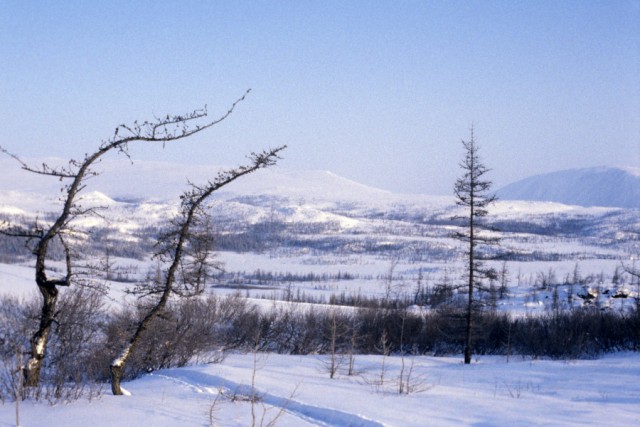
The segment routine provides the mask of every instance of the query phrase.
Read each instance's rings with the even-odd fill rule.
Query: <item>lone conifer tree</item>
[[[496,243],[498,239],[481,232],[488,229],[480,223],[480,219],[488,214],[487,207],[496,200],[496,196],[490,193],[492,182],[485,178],[485,174],[490,171],[480,160],[478,154],[478,147],[475,141],[473,128],[472,126],[469,141],[462,141],[465,151],[465,156],[460,166],[464,173],[461,177],[456,180],[454,187],[454,192],[456,199],[456,204],[465,208],[466,214],[454,218],[462,221],[462,229],[453,233],[452,237],[464,242],[467,246],[466,252],[468,264],[466,269],[467,289],[468,300],[466,310],[466,329],[464,359],[464,364],[469,364],[471,360],[472,348],[472,338],[473,314],[475,306],[474,295],[474,288],[480,288],[483,280],[491,274],[491,270],[486,270],[477,255],[478,245]]]

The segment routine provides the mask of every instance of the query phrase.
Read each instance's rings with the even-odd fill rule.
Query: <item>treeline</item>
[[[256,298],[265,300],[298,303],[336,306],[358,308],[395,309],[409,306],[415,303],[415,297],[407,293],[402,294],[390,299],[381,298],[374,295],[367,295],[360,292],[350,292],[332,293],[328,295],[321,293],[313,293],[302,290],[300,288],[292,289],[287,288],[282,290],[273,290],[269,293],[262,293],[255,295]],[[324,289],[321,285],[320,290]]]
[[[352,234],[342,234],[338,225],[332,222],[322,223],[285,223],[275,220],[240,225],[227,219],[216,225],[215,250],[238,252],[269,252],[284,256],[294,256],[302,251],[311,254],[366,254],[387,256],[404,259],[414,263],[444,261],[451,260],[452,248],[445,244],[417,239],[413,240],[399,239],[390,236],[430,236],[447,237],[430,219],[428,224],[418,224],[407,226],[393,224],[376,232],[387,237],[383,240],[356,231]],[[99,257],[104,255],[104,247],[108,243],[113,256],[141,260],[153,252],[153,245],[165,224],[145,226],[132,232],[124,240],[113,227],[93,227],[87,231],[86,238],[74,242],[74,247],[85,257]],[[481,258],[487,260],[526,261],[556,261],[577,259],[581,254],[561,253],[540,250],[522,251],[501,249],[494,252],[481,254]],[[537,229],[537,223],[503,221],[498,224],[502,233],[508,235],[513,232],[532,233],[528,236],[518,236],[517,241],[526,242],[544,236],[554,236],[555,240],[564,238],[545,229]],[[0,262],[9,263],[23,262],[31,256],[29,249],[24,246],[24,241],[6,236],[0,236]],[[571,221],[562,220],[549,227],[557,232],[556,226],[572,228]],[[62,248],[52,248],[52,256],[56,259],[64,259]],[[590,254],[593,259],[615,258],[614,255]],[[3,216],[17,223],[22,223],[28,220]],[[564,235],[572,235],[568,230]],[[441,225],[450,224],[444,221]]]
[[[318,282],[352,280],[371,277],[361,277],[361,275],[347,272],[327,273],[315,273],[311,272],[303,273],[281,272],[266,271],[261,269],[257,269],[252,272],[241,271],[237,272],[223,272],[215,276],[216,283],[220,284],[238,286],[244,287],[254,285],[267,285],[287,283]]]
[[[158,369],[183,366],[189,363],[220,361],[227,351],[267,351],[288,354],[423,354],[440,356],[461,354],[465,333],[463,311],[453,305],[430,311],[412,311],[406,308],[349,308],[338,306],[306,308],[293,304],[263,310],[239,296],[222,297],[210,296],[176,300],[156,320],[132,356],[124,376],[128,380]],[[551,358],[556,359],[592,358],[607,352],[640,349],[640,316],[638,310],[626,314],[587,307],[574,310],[519,317],[490,311],[477,313],[473,333],[474,354]],[[31,397],[56,401],[70,399],[94,385],[106,382],[109,377],[109,364],[146,311],[144,306],[132,306],[114,312],[106,308],[103,295],[93,290],[79,288],[66,291],[60,301],[58,321],[53,329],[40,388],[21,389]],[[3,369],[0,373],[0,401],[13,399],[20,364],[26,356],[29,334],[37,320],[37,300],[24,301],[4,296],[0,302],[0,356]]]

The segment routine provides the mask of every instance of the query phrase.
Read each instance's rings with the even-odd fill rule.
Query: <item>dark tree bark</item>
[[[153,289],[148,293],[160,296],[149,311],[137,326],[136,330],[126,345],[110,365],[111,387],[113,395],[122,395],[121,381],[128,359],[140,341],[145,331],[149,329],[154,319],[160,315],[165,308],[171,294],[183,295],[189,289],[183,289],[177,292],[176,284],[179,270],[184,258],[187,254],[187,244],[192,235],[192,229],[202,218],[202,205],[213,192],[239,178],[260,169],[273,165],[277,161],[279,152],[283,150],[285,146],[251,155],[249,165],[221,172],[214,180],[201,187],[193,185],[191,190],[184,193],[181,197],[181,211],[171,230],[159,239],[159,251],[155,254],[169,264],[159,289]]]
[[[486,229],[479,220],[488,214],[487,207],[496,200],[495,195],[489,193],[492,183],[484,177],[489,170],[480,160],[478,153],[478,147],[475,141],[473,128],[471,128],[470,141],[462,141],[465,152],[465,159],[459,164],[464,174],[455,181],[454,194],[456,198],[456,204],[465,208],[467,212],[464,216],[455,217],[463,221],[462,226],[463,230],[453,233],[452,237],[464,242],[467,246],[466,251],[468,264],[466,268],[467,282],[467,302],[465,320],[465,340],[464,363],[468,365],[471,361],[473,334],[474,290],[480,287],[483,279],[487,277],[488,272],[477,258],[477,247],[481,244],[491,244],[496,242],[497,238],[486,235],[480,232]]]
[[[70,160],[66,167],[53,167],[45,163],[38,167],[32,167],[13,154],[0,146],[0,151],[17,160],[25,171],[50,176],[70,182],[63,189],[63,206],[53,224],[43,227],[36,223],[30,229],[2,224],[0,232],[6,235],[25,238],[32,246],[32,252],[36,258],[35,267],[35,282],[42,296],[42,306],[38,328],[31,338],[31,354],[24,368],[25,385],[29,387],[38,386],[40,379],[40,373],[52,325],[55,321],[59,292],[59,287],[70,286],[73,278],[70,250],[63,237],[71,230],[70,224],[75,218],[92,214],[92,209],[82,209],[78,202],[78,196],[86,186],[86,179],[98,174],[92,168],[106,154],[111,151],[116,151],[128,156],[128,147],[130,143],[165,143],[186,138],[211,127],[227,118],[233,111],[237,104],[243,101],[249,90],[242,97],[235,101],[226,113],[214,120],[207,120],[207,108],[182,115],[170,116],[141,123],[135,122],[131,125],[122,124],[116,127],[113,135],[102,143],[95,152],[88,154],[81,160]],[[61,278],[49,278],[47,272],[46,265],[50,255],[49,250],[51,243],[58,238],[62,243],[65,250],[67,263],[65,276]]]

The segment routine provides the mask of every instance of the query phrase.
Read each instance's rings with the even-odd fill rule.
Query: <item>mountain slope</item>
[[[334,174],[328,171],[312,170],[289,170],[277,166],[258,171],[228,185],[216,192],[214,198],[229,200],[237,197],[268,198],[272,199],[285,198],[299,202],[353,204],[384,207],[396,203],[423,203],[427,200],[432,204],[445,205],[452,203],[451,197],[398,194],[365,185]],[[132,164],[128,159],[108,159],[98,164],[95,168],[100,174],[87,180],[86,192],[98,191],[115,200],[133,202],[150,201],[168,203],[176,203],[183,192],[189,188],[188,183],[202,184],[216,177],[219,171],[228,167],[213,165],[188,165],[175,163],[151,161],[136,161]],[[4,195],[0,203],[22,207],[19,196],[8,198],[9,191],[15,194],[30,193],[36,203],[40,195],[48,198],[38,200],[45,206],[50,203],[49,195],[57,199],[60,195],[60,188],[65,184],[56,179],[20,170],[20,165],[8,158],[0,158],[0,191]],[[29,164],[39,165],[44,162],[54,165],[65,164],[62,159],[27,159]]]
[[[551,201],[570,205],[630,208],[640,208],[640,174],[638,170],[608,167],[596,167],[591,168],[566,170],[533,176],[516,182],[501,188],[497,193],[501,199],[510,200]]]

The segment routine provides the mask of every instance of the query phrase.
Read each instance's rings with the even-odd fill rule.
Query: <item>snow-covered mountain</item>
[[[86,191],[100,191],[115,199],[136,200],[175,201],[181,193],[188,189],[188,183],[203,184],[217,176],[218,172],[229,167],[216,165],[188,165],[176,163],[152,161],[130,161],[126,159],[110,159],[99,163],[94,168],[100,175],[88,179]],[[275,167],[258,171],[228,185],[221,189],[218,194],[231,194],[249,196],[274,195],[313,200],[378,200],[397,197],[393,193],[361,184],[336,175],[329,171],[311,170],[287,170]],[[46,194],[57,194],[62,184],[57,179],[27,172],[21,169],[18,163],[8,158],[0,158],[0,191],[13,191]],[[51,165],[65,165],[64,161],[54,158],[41,160],[27,160],[28,164],[37,166],[43,163]]]
[[[226,237],[223,246],[229,250],[245,250],[314,251],[330,255],[393,252],[415,261],[423,259],[444,259],[451,256],[453,245],[449,236],[454,223],[451,218],[459,213],[452,196],[434,196],[393,193],[359,184],[326,171],[293,171],[275,167],[254,173],[223,188],[212,197],[212,215],[219,230]],[[606,207],[579,207],[576,200],[567,200],[574,205],[535,201],[510,200],[503,194],[503,199],[491,207],[489,219],[503,234],[502,250],[512,259],[531,258],[533,252],[546,258],[573,259],[573,253],[593,253],[596,259],[617,256],[602,248],[615,247],[616,251],[632,250],[640,223],[635,210]],[[78,218],[75,226],[94,229],[94,235],[109,235],[121,242],[142,242],[176,213],[180,193],[186,189],[188,181],[198,184],[216,176],[220,168],[215,166],[146,162],[131,163],[125,160],[109,160],[98,165],[103,174],[89,179],[79,202],[82,207],[108,207],[101,215]],[[22,223],[48,217],[47,213],[60,209],[60,181],[21,171],[14,163],[0,160],[0,220]],[[564,249],[546,243],[556,237],[576,239],[576,243]],[[593,172],[583,174],[583,181],[594,181]],[[623,186],[614,178],[609,178],[609,185]]]
[[[501,188],[497,193],[500,198],[506,200],[550,201],[570,205],[630,208],[640,208],[640,169],[628,168],[600,167],[573,169],[532,176]]]
[[[438,207],[443,208],[453,204],[453,197],[399,194],[368,186],[345,178],[328,171],[316,170],[297,170],[283,169],[276,166],[255,172],[220,189],[211,199],[215,200],[234,201],[240,199],[241,203],[265,207],[271,210],[284,208],[291,205],[310,205],[318,209],[334,208],[338,207],[342,210],[357,208],[366,210],[387,211],[390,206]],[[225,167],[214,165],[187,165],[167,162],[139,161],[131,162],[125,159],[115,159],[102,161],[94,168],[100,174],[87,180],[84,192],[84,205],[90,197],[88,193],[99,192],[116,201],[137,204],[145,202],[174,205],[178,203],[180,194],[189,189],[189,183],[203,184],[212,179]],[[28,211],[49,211],[61,194],[60,190],[63,185],[58,179],[25,172],[13,159],[0,159],[0,204],[7,213],[19,214],[16,208]],[[36,166],[44,162],[51,165],[65,164],[61,159],[46,159],[27,162]],[[103,200],[102,206],[111,204]]]

